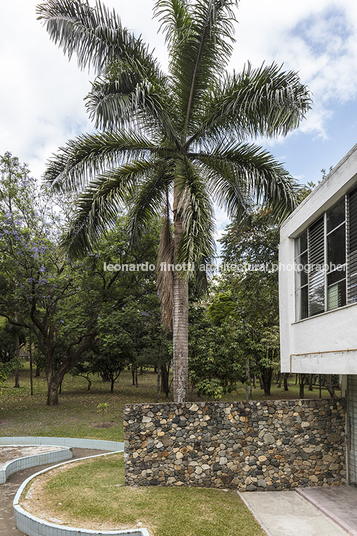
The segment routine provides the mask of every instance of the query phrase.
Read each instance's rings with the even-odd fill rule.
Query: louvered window
[[[323,217],[308,228],[308,261],[309,265],[308,278],[308,314],[311,316],[318,314],[324,311],[324,229],[324,219]]]
[[[301,320],[308,317],[338,308],[351,303],[357,303],[357,187],[340,199],[337,203],[314,222],[295,240],[295,292],[296,320]]]
[[[353,303],[357,302],[357,188],[348,195],[348,230],[347,253],[348,276],[347,277],[347,299],[348,303]]]

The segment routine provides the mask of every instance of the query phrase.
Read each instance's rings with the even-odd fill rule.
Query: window
[[[337,203],[314,222],[295,240],[295,292],[296,320],[300,320],[323,312],[332,310],[350,303],[357,303],[357,187],[340,199]]]
[[[353,303],[357,302],[357,188],[348,195],[348,218],[347,233],[348,237],[347,244],[347,264],[348,268],[347,273],[347,299],[348,303]]]
[[[346,305],[346,235],[345,212],[345,206],[346,200],[344,196],[339,202],[326,213],[326,226],[327,270],[327,310],[331,310],[341,306]]]
[[[296,309],[296,318],[300,319],[308,317],[308,274],[305,267],[307,266],[308,261],[307,230],[295,240],[295,263],[296,267],[295,276],[296,300],[295,299]]]

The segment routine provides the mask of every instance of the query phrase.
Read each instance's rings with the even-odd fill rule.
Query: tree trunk
[[[332,374],[328,375],[327,376],[326,388],[329,393],[331,398],[335,398],[336,394],[335,395],[335,390],[332,379]]]
[[[47,378],[47,383],[48,387],[47,392],[47,405],[50,406],[58,405],[58,389],[61,382],[61,380],[55,376],[52,376],[48,375]]]
[[[135,372],[137,367],[136,366],[133,362],[132,365],[131,369],[132,377],[132,385],[135,386]]]
[[[262,389],[264,389],[264,394],[267,396],[271,396],[271,384],[273,380],[273,369],[269,367],[261,367],[260,370],[260,384]]]
[[[260,389],[265,391],[265,384],[263,376],[263,374],[261,371],[259,379],[260,381]]]
[[[160,368],[161,376],[161,392],[165,393],[166,398],[167,398],[170,390],[169,385],[169,366],[163,365],[162,364]]]
[[[110,392],[113,393],[114,391],[114,386],[115,380],[113,379],[111,379],[111,387]]]
[[[30,329],[29,334],[29,346],[30,364],[30,392],[33,397],[33,368],[32,349],[32,333]]]
[[[303,374],[300,374],[300,381],[299,383],[300,391],[299,395],[300,399],[304,399],[304,378]]]
[[[313,376],[314,375],[310,374],[309,389],[309,391],[313,391]]]
[[[246,392],[246,402],[248,402],[251,397],[250,376],[250,366],[249,357],[247,357],[246,360],[246,373],[247,377]]]
[[[14,388],[20,388],[19,379],[19,368],[17,367],[15,371],[15,383]],[[16,335],[16,358],[19,359],[20,351],[19,337],[17,333]]]
[[[288,383],[289,373],[285,373],[284,376],[284,391],[288,391]]]
[[[161,385],[160,376],[160,369],[159,367],[155,367],[157,370],[157,391],[156,398],[155,402],[158,403],[160,398]]]
[[[271,368],[263,368],[261,372],[261,377],[263,385],[264,393],[267,396],[271,396],[271,385],[273,377],[273,369]]]
[[[322,397],[322,376],[320,373],[319,378],[319,399],[323,398]]]
[[[183,270],[179,271],[174,270],[174,290],[173,339],[173,361],[174,359],[173,370],[174,374],[173,385],[174,402],[178,403],[185,402],[188,396],[188,281],[184,276],[186,275]],[[177,187],[175,187],[174,212],[174,262],[177,266],[177,257],[183,233],[182,220],[181,215],[177,209],[178,207],[179,195]]]
[[[14,388],[20,388],[19,379],[19,368],[16,368],[15,373],[15,383]]]

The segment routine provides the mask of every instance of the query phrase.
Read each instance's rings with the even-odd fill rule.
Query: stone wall
[[[124,410],[125,458],[125,476],[127,485],[199,486],[221,488],[232,488],[249,491],[260,490],[280,490],[306,486],[336,485],[345,483],[345,400],[309,400],[217,403],[149,404],[127,405]]]

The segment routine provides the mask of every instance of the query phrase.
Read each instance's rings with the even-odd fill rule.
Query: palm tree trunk
[[[174,402],[180,403],[187,401],[188,391],[188,280],[184,277],[185,273],[174,270],[173,292],[174,300],[173,325],[173,388]],[[177,264],[177,256],[183,233],[182,220],[181,215],[177,210],[179,195],[176,187],[175,189],[174,204],[174,263]]]
[[[175,271],[174,278],[174,308],[173,345],[174,369],[173,388],[174,402],[186,402],[188,391],[188,282],[180,277],[179,273]]]

